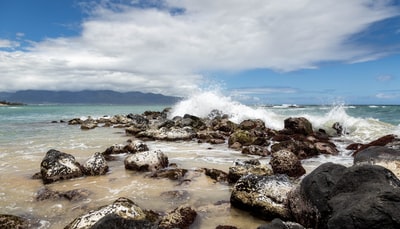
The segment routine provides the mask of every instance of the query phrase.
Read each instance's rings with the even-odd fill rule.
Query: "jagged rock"
[[[70,125],[78,125],[82,124],[83,121],[79,118],[75,118],[68,121],[69,126]]]
[[[301,161],[292,152],[285,150],[281,150],[273,153],[270,162],[270,164],[275,175],[276,174],[285,174],[291,177],[299,177],[306,173],[306,172],[302,165],[301,166]]]
[[[287,201],[287,194],[294,186],[287,176],[282,174],[269,176],[262,176],[250,174],[240,178],[236,183],[233,188],[230,200],[232,206],[249,211],[253,214],[266,220],[271,220],[275,218],[290,219],[291,217],[290,212],[286,205]]]
[[[208,176],[214,180],[218,182],[227,182],[228,176],[229,175],[225,172],[221,170],[215,169],[211,169],[205,168],[205,175]]]
[[[333,143],[329,142],[313,142],[317,140],[315,139],[305,138],[301,136],[292,136],[297,139],[288,140],[273,144],[271,147],[271,153],[276,152],[281,150],[285,150],[293,152],[299,159],[304,159],[319,155],[320,154],[326,154],[337,155],[338,151]]]
[[[299,117],[295,118],[291,117],[292,118],[285,119],[284,122],[284,129],[288,131],[290,133],[294,134],[309,135],[313,133],[312,125],[307,119],[303,117]]]
[[[248,119],[243,121],[239,124],[238,128],[244,130],[251,130],[256,129],[263,130],[265,127],[265,123],[260,119]]]
[[[104,217],[112,214],[123,218],[127,220],[146,220],[146,215],[144,211],[132,201],[126,198],[122,197],[116,200],[115,202],[110,205],[104,206],[96,210],[90,212],[79,217],[74,220],[68,225],[64,229],[85,229],[90,228],[100,221]]]
[[[232,184],[232,183],[236,183],[241,177],[245,175],[252,174],[263,176],[273,175],[273,171],[270,168],[266,166],[261,164],[258,160],[249,160],[247,161],[236,161],[233,166],[229,168],[228,177],[228,182]]]
[[[149,149],[147,145],[147,144],[142,141],[134,141],[126,145],[116,144],[106,149],[103,153],[104,155],[117,154],[122,154],[126,153],[135,154],[133,153],[148,151]]]
[[[335,122],[332,126],[332,127],[336,132],[337,135],[340,136],[343,134],[344,134],[344,130],[342,125],[338,122]]]
[[[400,178],[400,150],[397,150],[383,146],[372,146],[360,151],[355,155],[354,160],[354,164],[368,164],[379,165],[384,167],[390,170],[399,178]]]
[[[315,143],[314,144],[315,148],[318,153],[321,154],[337,155],[339,152],[336,148],[336,147],[333,143],[327,142],[317,142]]]
[[[83,165],[83,170],[84,174],[90,176],[103,175],[107,173],[109,169],[107,162],[105,158],[100,152],[97,152],[89,158]]]
[[[162,151],[158,150],[156,151],[151,151],[141,152],[131,155],[126,158],[124,162],[125,166],[126,169],[140,171],[156,171],[156,170],[164,168],[168,166],[168,158]]]
[[[186,206],[180,206],[169,213],[164,217],[162,219],[159,225],[159,229],[174,229],[172,228],[188,229],[190,226],[194,221],[197,215],[196,211],[191,208],[192,207]]]
[[[36,199],[37,201],[50,200],[56,200],[65,199],[71,201],[77,201],[85,199],[91,194],[89,190],[83,189],[77,189],[66,191],[60,192],[62,191],[54,191],[48,188],[49,187],[44,187],[38,191],[36,195]]]
[[[79,163],[75,161],[75,159],[72,155],[52,149],[46,153],[46,155],[41,163],[41,173],[43,182],[46,184],[65,179],[69,179],[83,176],[83,172]]]
[[[86,122],[82,123],[80,128],[83,130],[88,130],[93,129],[99,126],[97,125],[99,124],[92,122]]]
[[[400,205],[400,180],[390,171],[380,166],[368,165],[360,165],[347,168],[341,165],[330,163],[325,163],[316,169],[303,179],[299,187],[288,195],[289,199],[288,204],[293,216],[297,222],[307,227],[318,228],[400,228],[400,215],[398,209]]]

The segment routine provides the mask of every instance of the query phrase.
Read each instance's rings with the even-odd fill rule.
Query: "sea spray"
[[[314,130],[323,129],[330,135],[335,135],[336,131],[332,126],[337,122],[343,127],[343,136],[337,140],[343,140],[355,142],[364,143],[374,140],[384,135],[391,134],[400,134],[400,127],[389,123],[383,122],[374,117],[367,117],[359,115],[358,116],[350,115],[349,111],[363,108],[376,109],[376,107],[360,106],[351,106],[343,104],[334,104],[331,106],[276,106],[272,107],[258,106],[248,106],[235,101],[216,90],[213,91],[204,91],[193,95],[185,100],[178,103],[172,108],[170,118],[187,114],[195,115],[204,118],[208,116],[213,110],[217,110],[229,116],[231,121],[238,123],[247,119],[260,119],[264,121],[267,127],[277,130],[284,129],[284,119],[291,117],[305,117],[312,123]],[[379,107],[382,109],[390,109],[385,107]]]
[[[223,95],[217,91],[206,91],[194,95],[185,100],[178,103],[173,107],[171,113],[171,117],[180,116],[187,114],[191,114],[200,117],[204,118],[208,116],[213,110],[217,110],[229,116],[231,121],[238,123],[244,120],[249,119],[259,119],[263,120],[268,127],[275,129],[283,129],[283,117],[271,111],[266,110],[261,107],[254,108],[240,103],[236,101],[234,101],[229,97]]]

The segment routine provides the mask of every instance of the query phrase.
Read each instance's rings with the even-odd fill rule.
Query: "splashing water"
[[[182,116],[186,114],[191,114],[200,117],[206,117],[214,110],[218,110],[225,114],[229,115],[231,121],[238,123],[247,119],[260,119],[264,121],[267,127],[278,130],[284,128],[284,119],[291,117],[305,117],[311,122],[315,130],[323,129],[333,136],[336,131],[332,127],[334,123],[338,122],[343,128],[344,135],[342,139],[356,142],[365,143],[376,139],[384,135],[391,134],[400,134],[400,126],[391,124],[379,120],[379,113],[376,113],[376,107],[366,106],[346,106],[343,104],[336,104],[328,107],[324,106],[288,107],[277,106],[273,107],[251,107],[232,100],[231,98],[223,95],[218,91],[205,91],[194,95],[185,100],[180,102],[173,107],[171,113],[171,117],[178,116]],[[360,117],[348,114],[351,109],[365,115]],[[390,107],[381,107],[381,109],[390,109]],[[371,117],[365,117],[366,113]]]

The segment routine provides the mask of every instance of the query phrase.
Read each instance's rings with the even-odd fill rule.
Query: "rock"
[[[180,206],[169,213],[164,217],[162,219],[159,225],[159,229],[174,229],[172,228],[188,229],[190,226],[194,221],[197,215],[196,211],[191,208],[192,207],[186,206]]]
[[[0,228],[5,229],[26,229],[31,228],[31,226],[28,220],[24,218],[18,216],[3,214],[1,214],[0,217]]]
[[[104,155],[119,154],[123,154],[127,153],[134,154],[134,153],[148,151],[149,149],[147,145],[147,144],[142,141],[134,141],[126,145],[116,144],[106,149],[103,153]]]
[[[273,174],[273,171],[268,167],[264,165],[261,165],[259,161],[257,160],[250,160],[246,161],[236,161],[233,166],[229,168],[228,178],[228,182],[232,184],[232,183],[236,183],[242,176],[250,174],[261,175],[267,176]]]
[[[139,138],[153,139],[158,140],[171,141],[186,140],[190,140],[196,137],[196,133],[193,129],[192,127],[187,126],[182,128],[177,127],[173,127],[169,129],[165,127],[163,127],[159,129],[148,129],[137,134],[135,136]]]
[[[400,150],[397,150],[383,146],[372,146],[360,151],[355,155],[354,160],[354,164],[366,164],[379,165],[384,167],[390,170],[399,178],[400,178]]]
[[[398,137],[395,135],[386,135],[384,136],[379,138],[366,144],[360,144],[360,145],[357,150],[353,153],[353,157],[354,156],[359,152],[371,146],[384,146],[388,144],[397,140],[398,140]]]
[[[268,149],[266,147],[254,145],[249,145],[251,146],[244,146],[242,149],[242,154],[256,155],[261,156],[268,156],[270,153]]]
[[[320,154],[324,154],[337,155],[338,151],[335,145],[329,141],[323,142],[319,141],[313,137],[304,138],[303,136],[296,135],[292,135],[292,139],[273,144],[271,147],[271,153],[276,152],[281,150],[285,150],[293,152],[299,159],[304,159],[319,155]]]
[[[302,165],[301,166],[301,161],[292,152],[285,150],[281,150],[273,153],[270,162],[270,164],[275,175],[276,174],[285,174],[291,177],[299,177],[306,173],[306,172]]]
[[[88,130],[93,129],[99,126],[97,125],[99,124],[92,122],[86,122],[82,123],[80,128],[83,130]]]
[[[83,172],[79,163],[75,161],[75,159],[72,155],[52,149],[46,153],[46,155],[41,163],[41,169],[42,179],[45,184],[51,183],[59,180],[68,179],[79,177],[83,176]]]
[[[211,169],[205,168],[205,175],[210,177],[212,179],[218,182],[227,182],[228,176],[229,175],[225,172],[221,170],[215,169]]]
[[[48,188],[49,187],[44,187],[38,191],[36,195],[36,199],[37,201],[50,200],[56,200],[65,199],[71,201],[78,201],[83,200],[88,198],[88,196],[92,193],[88,190],[84,189],[76,189],[62,192],[58,191],[53,191]]]
[[[332,127],[336,132],[337,135],[340,136],[343,134],[344,134],[343,127],[339,122],[335,122],[332,126]]]
[[[236,183],[233,188],[230,200],[232,206],[249,211],[253,214],[266,220],[271,220],[275,218],[289,219],[291,218],[289,209],[286,207],[287,197],[287,193],[295,186],[286,175],[259,176],[259,175],[250,174],[240,178]]]
[[[317,142],[315,143],[314,144],[315,148],[318,153],[321,154],[337,155],[339,152],[336,148],[336,147],[333,143],[329,142]]]
[[[116,214],[108,214],[95,223],[90,229],[143,229],[158,229],[158,225],[155,223],[148,220],[140,220],[126,219]]]
[[[295,118],[291,117],[292,118],[285,119],[284,122],[284,129],[288,130],[289,132],[294,134],[309,135],[313,133],[312,125],[306,118],[302,117]]]
[[[250,145],[254,142],[255,138],[256,137],[252,136],[250,132],[245,130],[239,130],[241,129],[237,130],[232,134],[230,136],[228,142],[228,146],[232,146],[233,144],[237,142],[241,144],[242,146],[246,146]]]
[[[79,118],[76,118],[72,119],[68,121],[68,125],[79,125],[83,123],[83,121]]]
[[[155,151],[150,151],[142,152],[128,156],[125,160],[124,162],[125,166],[126,169],[140,171],[156,171],[156,170],[164,168],[168,166],[168,158],[164,153],[159,150]]]
[[[249,130],[256,129],[263,130],[265,127],[265,123],[260,119],[248,119],[243,121],[239,124],[238,128],[244,130]]]
[[[318,228],[400,228],[400,215],[398,209],[400,205],[400,180],[390,171],[380,166],[370,165],[358,165],[347,168],[341,165],[337,165],[332,163],[325,163],[316,169],[302,180],[299,188],[289,194],[288,206],[297,222],[307,227]]]
[[[291,222],[285,222],[280,219],[277,218],[273,220],[268,224],[262,225],[257,228],[258,229],[305,229],[303,226],[297,223]]]
[[[126,198],[122,197],[116,200],[115,202],[110,205],[104,206],[96,210],[90,212],[79,217],[74,220],[68,225],[64,229],[83,229],[90,228],[100,221],[103,218],[108,215],[115,215],[127,220],[146,220],[146,215],[144,211],[132,201]],[[115,217],[111,217],[112,220]]]
[[[89,158],[83,165],[83,170],[84,174],[89,176],[104,175],[108,172],[109,168],[107,162],[105,158],[100,152],[97,152]]]
[[[238,229],[236,226],[224,225],[219,225],[214,229]]]
[[[156,178],[167,178],[171,180],[182,180],[185,175],[188,171],[187,169],[175,168],[167,168],[163,169],[160,169],[152,173],[151,177]]]
[[[194,127],[192,128],[199,129],[203,129],[205,128],[205,124],[202,120],[202,119],[196,116],[191,115],[187,114],[185,114],[183,118],[178,125],[182,127],[187,126]]]
[[[145,126],[149,124],[149,120],[143,116],[138,114],[129,114],[128,113],[127,118],[131,119],[131,122],[136,125],[143,126]]]

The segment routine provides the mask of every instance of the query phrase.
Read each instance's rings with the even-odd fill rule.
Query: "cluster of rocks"
[[[396,136],[387,136],[367,144],[354,144],[347,147],[355,151],[354,165],[348,168],[332,163],[323,164],[306,176],[300,160],[322,154],[335,155],[339,152],[324,129],[314,131],[310,122],[304,118],[289,118],[284,121],[284,130],[274,130],[267,128],[262,120],[246,120],[238,124],[231,122],[227,116],[215,111],[206,119],[190,115],[168,119],[168,109],[161,112],[146,112],[141,115],[118,116],[96,119],[72,119],[68,124],[80,124],[82,129],[89,129],[99,126],[125,127],[127,133],[143,141],[132,141],[125,145],[117,145],[111,146],[101,153],[96,153],[84,163],[78,163],[72,155],[53,150],[47,153],[41,164],[41,170],[37,177],[41,178],[45,184],[61,180],[84,176],[103,175],[108,171],[107,160],[114,160],[115,154],[125,154],[124,163],[126,169],[145,172],[146,176],[175,180],[180,184],[191,181],[192,174],[204,174],[214,180],[231,186],[232,190],[229,202],[231,206],[245,210],[260,218],[272,222],[258,227],[261,228],[400,228],[400,216],[397,209],[400,203],[400,182],[398,178],[400,167],[400,139]],[[113,203],[81,216],[72,221],[66,228],[189,228],[196,218],[197,212],[191,207],[183,204],[170,212],[162,213],[142,209],[129,199],[121,197]],[[263,164],[257,159],[245,160],[236,160],[227,172],[212,168],[203,168],[191,171],[169,163],[168,157],[160,150],[150,151],[144,140],[164,140],[168,141],[193,140],[215,144],[227,143],[228,147],[239,150],[243,153],[262,156],[271,155],[269,165]],[[46,187],[38,191],[36,199],[40,201],[46,199],[56,200],[60,199],[79,200],[91,194],[89,190],[73,190],[65,192],[52,191]],[[189,193],[163,193],[167,196],[178,196],[184,199]],[[335,122],[333,129],[342,135],[342,128]],[[221,225],[216,228],[236,228],[235,226]],[[24,224],[28,221],[20,219]]]

